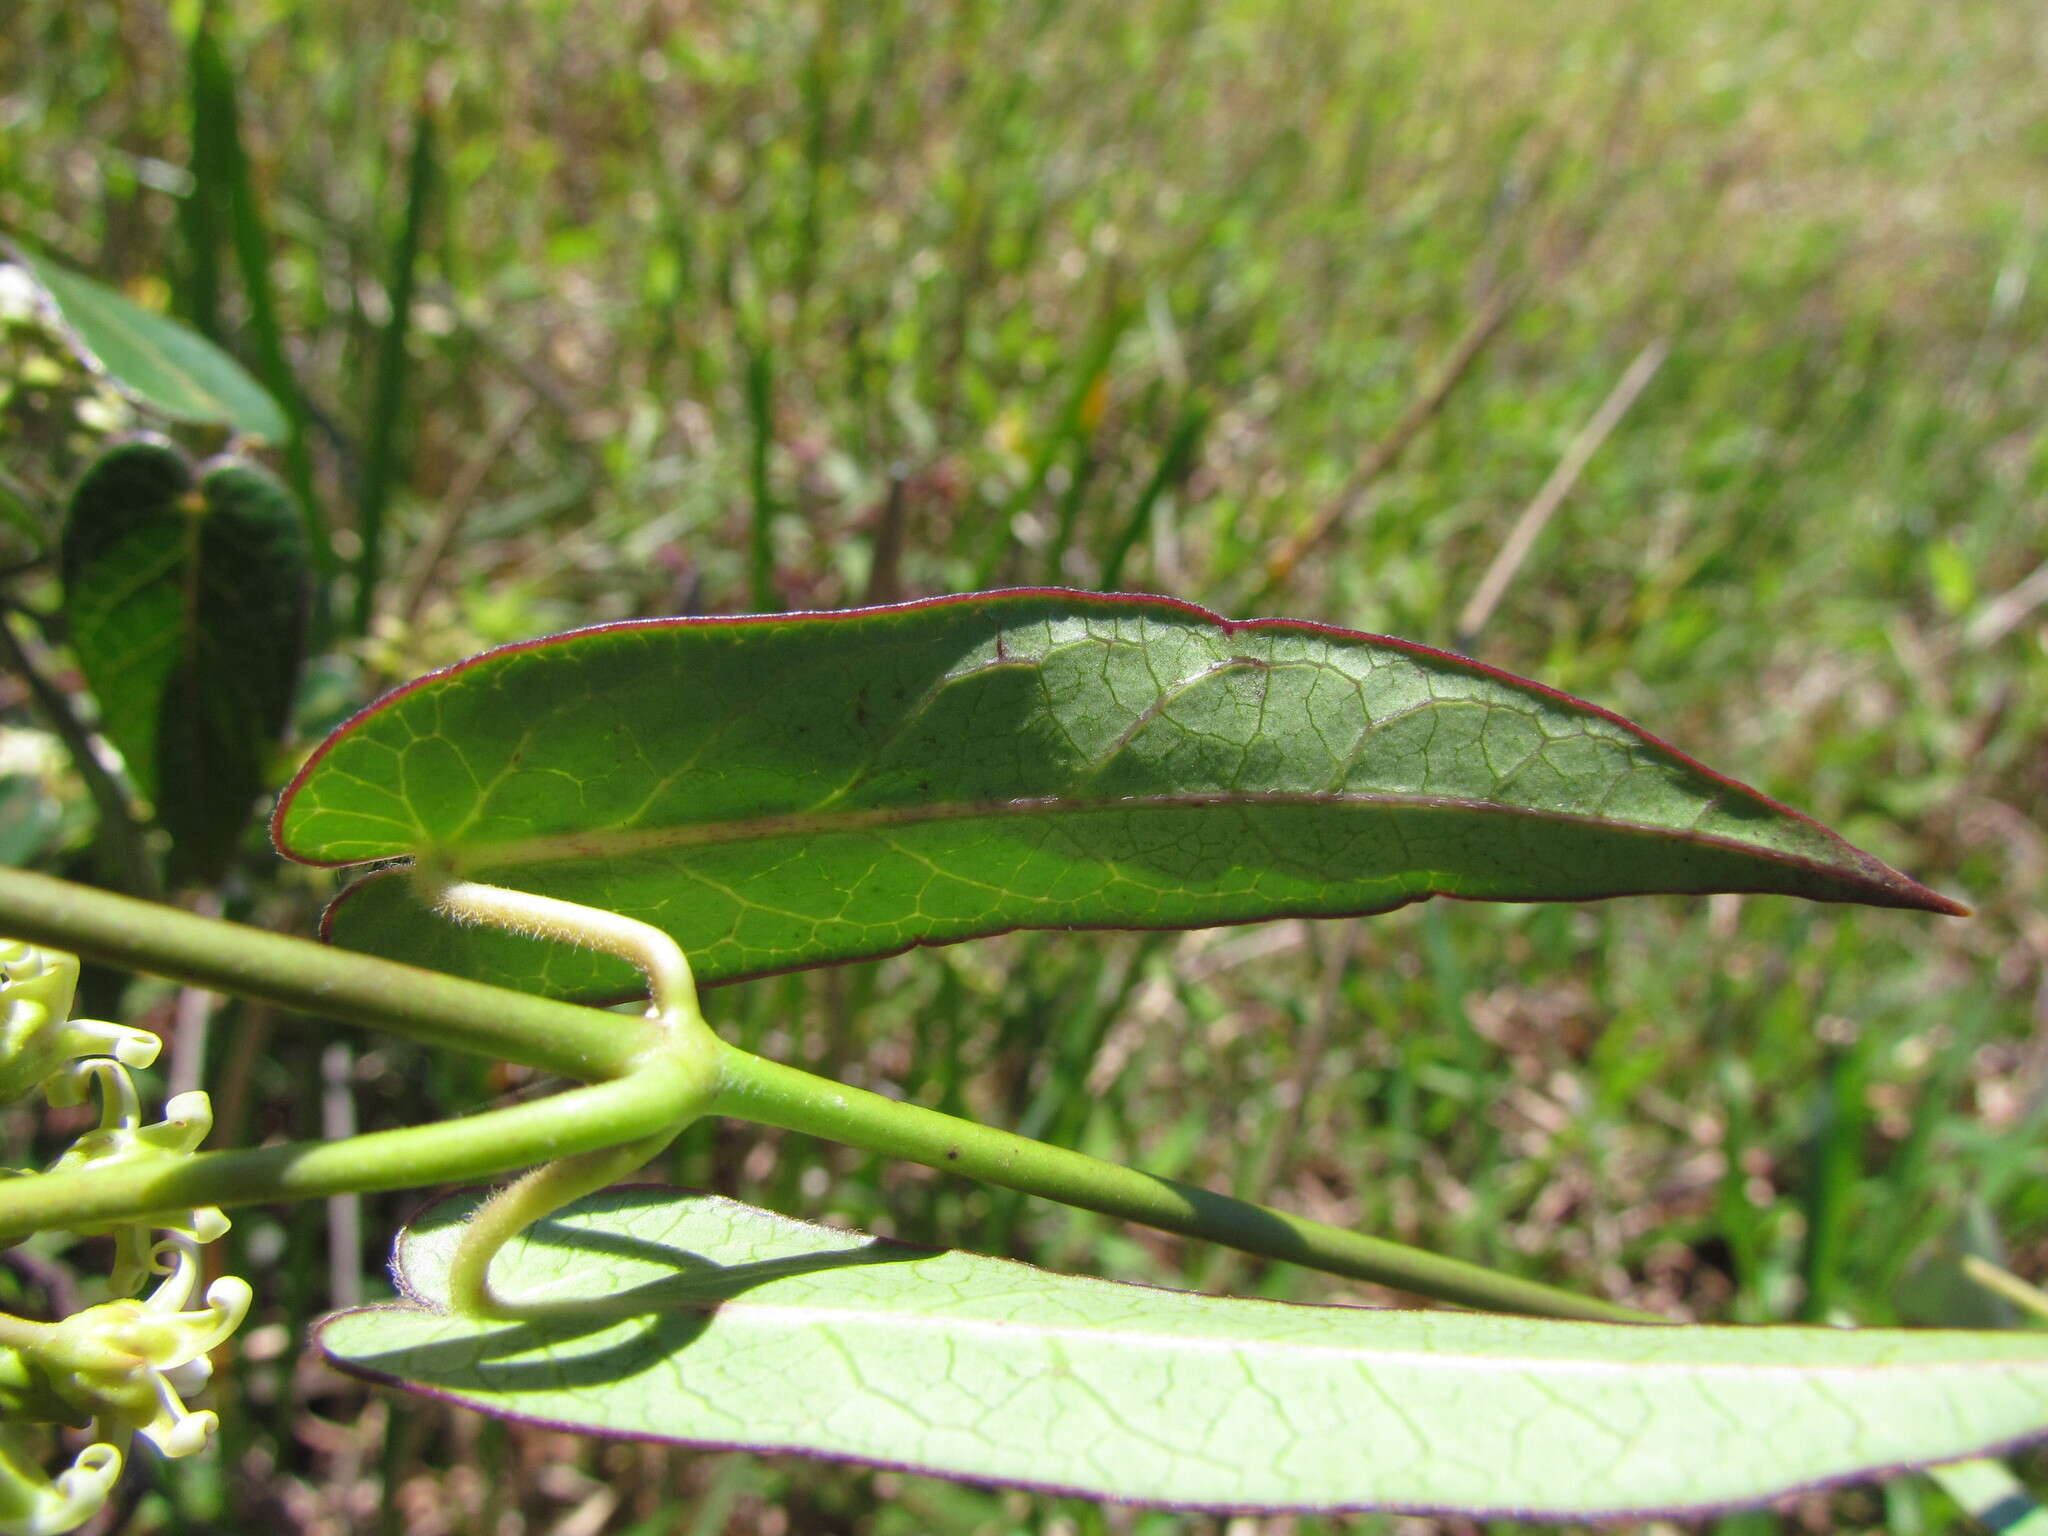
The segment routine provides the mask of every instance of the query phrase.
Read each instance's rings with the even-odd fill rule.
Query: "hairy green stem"
[[[683,1125],[697,1116],[718,1087],[720,1044],[703,1019],[690,964],[674,937],[653,926],[616,913],[530,893],[447,877],[424,869],[417,876],[430,903],[449,916],[573,944],[623,958],[641,970],[649,989],[648,1017],[660,1033],[647,1052],[650,1065],[637,1070],[681,1079],[670,1125],[650,1137],[552,1162],[532,1171],[485,1202],[471,1218],[453,1256],[449,1280],[451,1302],[457,1311],[473,1316],[512,1317],[532,1309],[526,1304],[496,1296],[489,1283],[490,1262],[511,1238],[564,1205],[630,1174],[668,1145]]]
[[[1090,1210],[1269,1257],[1458,1304],[1507,1312],[1605,1322],[1662,1322],[1644,1312],[1256,1205],[854,1088],[727,1047],[721,1061],[721,1088],[707,1111],[815,1135]]]
[[[489,1285],[489,1265],[505,1244],[535,1223],[571,1202],[628,1176],[661,1152],[682,1128],[680,1121],[642,1140],[562,1159],[534,1169],[485,1201],[470,1217],[452,1257],[447,1283],[451,1308],[461,1315],[496,1318],[560,1314],[560,1304],[536,1303],[501,1297]],[[710,1085],[707,1081],[703,1096],[708,1098]]]
[[[571,944],[623,959],[640,970],[649,987],[649,1018],[675,1036],[698,1036],[698,1050],[711,1049],[688,959],[672,936],[650,924],[617,913],[523,891],[452,878],[423,868],[417,877],[425,902],[458,921],[486,923],[510,932]]]
[[[427,1043],[503,1059],[582,1080],[614,1078],[629,1072],[661,1031],[649,1021],[535,997],[119,896],[19,869],[0,869],[0,935],[58,947],[93,959],[400,1035]]]

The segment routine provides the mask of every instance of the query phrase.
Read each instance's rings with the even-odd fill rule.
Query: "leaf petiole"
[[[658,1155],[688,1122],[680,1119],[675,1125],[640,1140],[555,1161],[532,1170],[485,1201],[469,1218],[451,1259],[448,1280],[450,1306],[461,1315],[502,1319],[562,1315],[563,1304],[506,1299],[493,1292],[488,1275],[491,1263],[504,1246],[534,1224],[568,1204],[626,1177]]]
[[[721,1058],[720,1087],[708,1111],[814,1135],[1175,1233],[1460,1305],[1532,1315],[1606,1322],[1662,1322],[1648,1313],[1251,1203],[895,1100],[726,1047]]]
[[[430,903],[450,917],[577,945],[622,958],[640,970],[649,987],[648,1019],[660,1033],[629,1078],[679,1076],[671,1125],[646,1137],[556,1160],[533,1170],[487,1200],[471,1217],[453,1256],[449,1280],[451,1304],[466,1316],[509,1317],[555,1309],[501,1299],[490,1289],[490,1262],[509,1240],[564,1205],[628,1175],[659,1153],[710,1101],[718,1085],[720,1045],[703,1018],[689,961],[673,938],[654,926],[610,912],[531,893],[448,877],[418,865],[415,875]]]
[[[457,921],[489,924],[510,932],[571,944],[624,959],[642,973],[649,990],[648,1019],[661,1027],[668,1046],[708,1052],[714,1045],[701,1011],[691,968],[682,948],[664,930],[620,914],[528,892],[442,876],[422,864],[414,875],[430,905]]]

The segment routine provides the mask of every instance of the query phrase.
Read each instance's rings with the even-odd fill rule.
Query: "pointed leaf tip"
[[[279,804],[273,831],[288,856],[333,865],[433,856],[471,877],[624,912],[668,928],[708,982],[868,957],[1022,928],[1169,928],[1384,911],[1434,894],[1477,900],[1581,900],[1644,893],[1766,892],[1950,913],[1963,910],[1804,816],[1701,764],[1608,711],[1465,658],[1396,640],[1283,619],[1234,623],[1171,599],[1021,589],[846,612],[615,624],[501,648],[410,684],[371,707],[327,740]],[[401,876],[372,876],[329,912],[329,934],[341,943],[501,983],[574,996],[622,995],[634,982],[624,967],[536,941],[429,921]]]

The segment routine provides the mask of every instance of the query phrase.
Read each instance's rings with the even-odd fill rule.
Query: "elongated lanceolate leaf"
[[[410,1302],[343,1313],[322,1325],[319,1343],[347,1370],[492,1412],[596,1434],[797,1451],[1148,1502],[1207,1507],[1507,1510],[1556,1517],[1704,1508],[1760,1500],[1799,1486],[1951,1457],[2048,1431],[2048,1337],[2033,1334],[1592,1325],[1468,1314],[1300,1306],[1207,1297],[1051,1274],[1007,1261],[920,1249],[802,1223],[706,1194],[620,1188],[579,1203],[510,1244],[492,1270],[499,1294],[564,1309],[506,1323],[447,1315],[445,1271],[469,1200],[441,1205],[402,1237],[398,1268]]]
[[[174,320],[138,306],[121,295],[24,249],[15,252],[52,300],[86,360],[102,369],[117,386],[176,420],[223,424],[243,435],[274,442],[284,440],[289,428],[277,403],[235,361],[203,337]]]
[[[300,520],[285,489],[261,467],[224,458],[193,471],[178,451],[155,442],[131,442],[108,450],[84,474],[68,505],[62,548],[64,599],[73,648],[99,706],[101,730],[120,749],[134,783],[154,804],[173,841],[173,879],[211,879],[219,872],[266,787],[265,770],[289,711],[300,666],[310,575]]]
[[[708,981],[865,957],[1023,927],[1177,927],[1385,910],[1434,893],[1501,900],[1577,899],[1647,892],[1761,891],[1945,911],[1959,909],[1807,819],[1704,767],[1605,711],[1464,659],[1393,640],[1291,621],[1230,622],[1171,600],[1022,590],[843,613],[619,624],[507,647],[419,680],[368,709],[329,738],[285,795],[273,825],[282,852],[317,864],[424,858],[467,876],[630,914],[668,929]],[[346,945],[519,987],[574,996],[629,993],[629,970],[540,941],[436,922],[420,910],[407,879],[389,874],[360,883],[330,912],[329,935]]]

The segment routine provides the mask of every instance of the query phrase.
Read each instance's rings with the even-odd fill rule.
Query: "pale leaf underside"
[[[503,1295],[564,1310],[511,1323],[464,1320],[442,1313],[447,1265],[469,1199],[435,1209],[402,1238],[398,1260],[412,1303],[344,1313],[322,1325],[320,1343],[346,1369],[496,1413],[596,1434],[797,1451],[1144,1502],[1203,1507],[1509,1510],[1550,1517],[1713,1508],[1886,1468],[1944,1460],[2041,1433],[2048,1420],[2048,1338],[2030,1334],[1589,1325],[1458,1313],[1280,1306],[1055,1275],[1006,1261],[918,1249],[804,1223],[707,1195],[644,1188],[611,1190],[538,1225],[499,1256],[493,1281]]]

